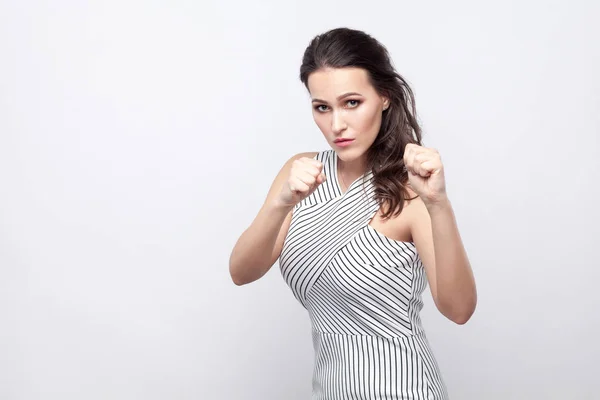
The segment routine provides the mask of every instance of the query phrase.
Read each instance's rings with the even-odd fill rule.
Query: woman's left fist
[[[416,144],[408,143],[405,148],[403,159],[408,173],[409,183],[411,187],[427,206],[439,203],[446,200],[446,190],[443,165],[439,154],[437,150],[423,147]]]

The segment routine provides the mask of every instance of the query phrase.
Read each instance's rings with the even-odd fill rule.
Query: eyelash
[[[361,101],[359,100],[354,99],[350,99],[345,103],[354,102],[357,104],[355,105],[350,107],[350,108],[354,108],[358,107],[361,103]],[[319,112],[325,112],[326,110],[324,111],[319,108],[322,107],[328,107],[322,104],[321,105],[317,105],[313,108]]]

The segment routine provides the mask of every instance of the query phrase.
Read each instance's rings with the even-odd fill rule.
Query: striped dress
[[[292,218],[279,261],[281,273],[297,299],[308,311],[311,321],[315,355],[312,388],[312,400],[359,399],[448,399],[446,388],[422,327],[419,312],[423,306],[421,295],[427,284],[423,265],[413,243],[391,240],[368,225],[379,209],[373,195],[372,173],[368,172],[350,185],[346,192],[342,193],[337,176],[337,156],[333,150],[317,153],[316,159],[322,162],[327,180],[294,208]]]

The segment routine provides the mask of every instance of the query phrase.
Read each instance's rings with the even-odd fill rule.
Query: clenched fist
[[[280,196],[281,203],[288,206],[294,206],[301,201],[312,194],[317,187],[324,182],[326,178],[322,171],[323,167],[323,163],[311,158],[303,157],[293,161],[288,179],[284,184]]]
[[[443,164],[440,155],[437,150],[420,146],[416,144],[406,144],[403,160],[408,173],[409,182],[413,190],[419,195],[426,205],[438,203],[446,199],[446,189]]]

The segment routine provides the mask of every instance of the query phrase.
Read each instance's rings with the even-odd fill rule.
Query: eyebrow
[[[355,95],[362,96],[360,93],[354,92],[347,92],[337,97],[337,99],[338,101],[344,98]],[[315,99],[312,99],[313,104],[315,102],[327,103],[326,101],[319,99]]]

